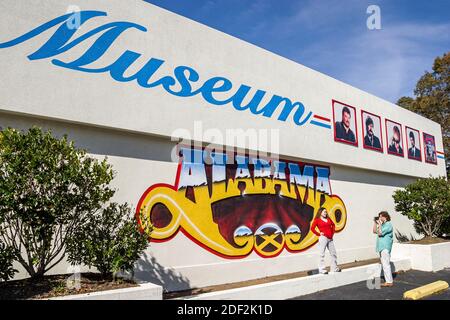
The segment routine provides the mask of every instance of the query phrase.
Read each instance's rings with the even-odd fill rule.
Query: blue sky
[[[435,57],[450,50],[450,0],[444,0],[386,0],[377,2],[361,0],[190,0],[145,0],[154,4],[254,44],[395,103],[400,96],[412,95],[415,84],[425,70],[430,70]],[[367,7],[372,4],[378,5],[381,10],[381,30],[369,30],[365,22],[370,15],[366,13]]]

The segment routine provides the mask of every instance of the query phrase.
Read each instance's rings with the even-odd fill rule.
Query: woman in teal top
[[[389,287],[393,286],[393,279],[390,264],[390,256],[392,248],[393,242],[393,227],[390,221],[390,215],[385,211],[379,212],[378,219],[374,222],[373,232],[377,234],[376,251],[380,254],[381,265],[383,270],[385,281],[381,286],[385,287]]]

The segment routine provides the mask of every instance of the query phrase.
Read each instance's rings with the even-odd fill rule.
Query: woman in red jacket
[[[325,267],[325,252],[328,247],[331,257],[331,264],[330,271],[335,272],[341,272],[337,265],[337,256],[336,251],[333,240],[333,236],[335,232],[335,225],[333,221],[328,217],[328,214],[325,208],[321,207],[318,211],[313,222],[311,226],[311,231],[319,237],[319,241],[318,243],[320,256],[319,269],[319,273],[323,274],[327,274]],[[318,233],[316,227],[319,231]]]

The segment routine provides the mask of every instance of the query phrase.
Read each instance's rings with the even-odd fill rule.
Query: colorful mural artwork
[[[224,153],[211,150],[182,147],[179,150],[180,157],[175,184],[156,184],[147,189],[140,199],[136,213],[139,218],[143,214],[153,227],[150,240],[158,242],[170,240],[180,230],[193,241],[213,253],[226,258],[244,258],[254,251],[262,257],[275,257],[285,249],[293,253],[308,249],[318,241],[318,237],[311,233],[310,228],[314,215],[320,207],[325,207],[336,225],[337,233],[345,228],[347,212],[343,201],[331,192],[329,167],[297,162],[270,159],[235,153]]]

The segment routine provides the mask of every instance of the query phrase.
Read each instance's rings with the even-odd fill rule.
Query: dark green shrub
[[[65,136],[60,139],[53,137],[50,131],[44,132],[39,128],[33,127],[27,133],[8,128],[0,132],[0,239],[10,248],[16,252],[22,252],[15,258],[33,278],[40,277],[63,259],[66,241],[78,227],[91,219],[91,215],[114,195],[114,191],[108,186],[113,177],[112,167],[105,160],[101,161],[88,156],[84,150],[78,149]]]
[[[413,220],[416,231],[430,237],[441,236],[444,232],[443,228],[448,227],[450,216],[450,185],[444,176],[437,178],[420,179],[406,186],[405,188],[395,191],[393,196],[395,203],[395,210]]]
[[[450,217],[448,218],[447,218],[445,222],[444,222],[442,227],[441,229],[441,233],[447,235],[445,236],[450,237]]]
[[[135,215],[132,215],[130,207],[126,204],[119,205],[113,202],[109,206],[94,215],[87,221],[77,228],[67,243],[67,249],[68,261],[74,264],[84,264],[90,267],[95,267],[101,272],[104,277],[109,277],[119,271],[131,271],[135,263],[146,249],[148,245],[148,235],[152,228],[148,225],[145,233],[140,231]]]
[[[13,268],[13,262],[16,256],[16,255],[15,251],[11,248],[7,247],[5,244],[0,241],[0,281],[6,281],[12,278],[17,271],[17,270]]]

